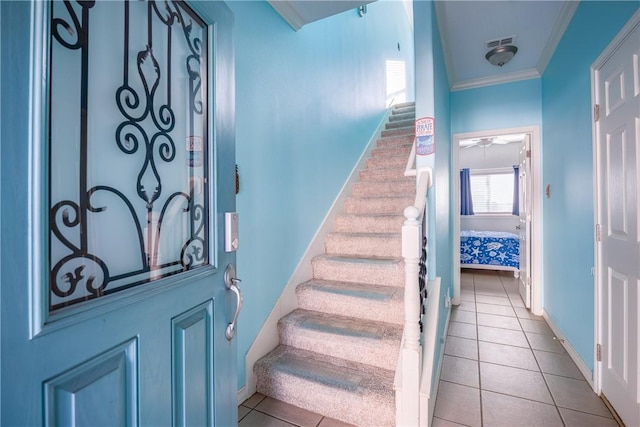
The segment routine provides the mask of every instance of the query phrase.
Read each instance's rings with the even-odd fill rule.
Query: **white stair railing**
[[[404,211],[405,219],[402,229],[402,255],[404,259],[405,276],[404,299],[404,329],[394,386],[396,393],[396,426],[418,426],[422,422],[426,426],[425,415],[420,413],[420,385],[425,382],[422,376],[423,351],[420,339],[420,322],[422,314],[420,290],[420,279],[424,280],[421,286],[426,286],[426,242],[425,235],[427,191],[432,185],[432,169],[428,167],[414,169],[415,157],[415,144],[414,144],[405,169],[405,176],[416,176],[416,194],[413,205],[407,207]],[[421,262],[424,263],[421,277]]]

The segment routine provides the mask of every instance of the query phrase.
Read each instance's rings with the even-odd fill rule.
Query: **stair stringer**
[[[289,313],[298,308],[296,293],[296,286],[313,278],[312,259],[325,253],[324,236],[335,231],[336,217],[343,212],[346,199],[351,195],[353,184],[359,181],[359,172],[366,167],[366,163],[377,143],[394,108],[393,104],[386,111],[369,141],[322,222],[319,227],[269,315],[245,357],[245,366],[246,378],[245,385],[238,393],[238,401],[242,402],[256,392],[257,377],[253,370],[255,363],[279,345],[278,321]]]

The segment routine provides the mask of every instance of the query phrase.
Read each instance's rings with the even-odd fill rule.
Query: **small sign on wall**
[[[435,119],[431,117],[424,117],[416,120],[415,123],[415,133],[416,155],[424,156],[433,154],[435,151]]]

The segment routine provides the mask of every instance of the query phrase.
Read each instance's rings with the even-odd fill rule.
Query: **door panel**
[[[2,236],[0,298],[1,347],[0,425],[233,425],[237,423],[236,343],[225,338],[225,330],[234,313],[235,295],[225,289],[223,278],[224,267],[235,262],[235,253],[224,251],[224,213],[235,211],[233,15],[223,2],[156,3],[63,2],[0,2],[2,57],[2,164],[1,171]],[[204,25],[198,34],[196,13]]]
[[[640,143],[640,95],[638,61],[640,54],[640,23],[636,23],[635,28],[599,68],[595,70],[596,101],[600,106],[600,118],[596,123],[596,140],[598,176],[598,219],[600,226],[600,242],[597,247],[598,259],[598,305],[601,311],[600,340],[602,347],[602,362],[599,369],[601,390],[627,425],[640,425],[640,383],[638,373],[640,318],[638,311],[640,272],[640,231],[638,226],[639,188],[638,166],[640,162],[638,150]]]

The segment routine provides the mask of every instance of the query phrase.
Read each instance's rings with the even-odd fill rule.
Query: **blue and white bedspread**
[[[463,230],[460,235],[460,263],[462,267],[471,267],[474,265],[481,265],[501,267],[512,267],[519,270],[519,237],[515,234],[507,232]]]

